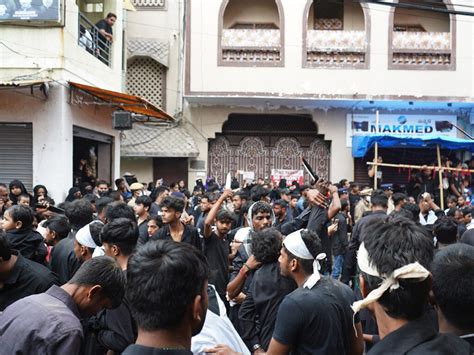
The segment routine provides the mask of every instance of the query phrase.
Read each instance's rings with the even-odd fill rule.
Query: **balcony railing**
[[[100,34],[98,29],[86,16],[79,12],[79,22],[78,20],[79,32],[78,30],[79,35],[78,42],[79,46],[83,48],[89,53],[101,61],[108,66],[112,65],[111,64],[111,54],[112,56],[111,47],[112,43]]]
[[[320,30],[308,30],[306,36],[306,61],[309,66],[353,66],[362,65],[366,62],[367,40],[366,31]]]
[[[392,60],[392,64],[399,65],[417,65],[444,66],[451,64],[451,52],[452,48],[451,39],[451,34],[448,32],[401,32],[393,31],[392,48],[393,55]]]
[[[221,38],[222,60],[223,63],[277,63],[281,62],[281,43],[280,30],[266,29],[223,29]]]

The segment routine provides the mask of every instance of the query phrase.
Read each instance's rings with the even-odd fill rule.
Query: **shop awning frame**
[[[355,158],[363,158],[377,142],[379,148],[430,148],[435,149],[438,145],[441,149],[458,150],[466,150],[474,153],[474,140],[467,140],[454,137],[430,135],[421,136],[417,137],[405,135],[373,135],[369,136],[352,136],[352,156]]]
[[[125,111],[169,122],[174,122],[175,120],[173,117],[158,107],[138,96],[121,93],[87,85],[69,81],[70,89],[76,89],[86,93],[100,100]]]

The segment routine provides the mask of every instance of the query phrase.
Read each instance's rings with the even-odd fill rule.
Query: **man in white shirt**
[[[435,223],[438,218],[436,215],[435,211],[439,211],[440,209],[434,202],[430,194],[426,192],[418,197],[418,202],[420,210],[420,219],[419,221],[421,225],[431,225]]]

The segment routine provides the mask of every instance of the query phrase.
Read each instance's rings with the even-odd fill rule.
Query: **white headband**
[[[420,282],[425,280],[430,275],[429,271],[417,262],[411,263],[394,270],[390,275],[382,275],[373,267],[370,264],[368,253],[363,242],[359,248],[357,257],[359,269],[363,272],[369,275],[380,278],[383,280],[379,287],[370,292],[365,299],[353,303],[352,308],[355,313],[359,312],[363,308],[379,299],[384,293],[386,291],[390,289],[390,291],[399,288],[399,279],[418,279]]]
[[[301,235],[302,229],[301,229],[286,236],[284,240],[283,239],[283,244],[288,251],[295,256],[302,259],[309,260],[314,260],[313,265],[313,273],[310,277],[306,282],[304,286],[310,289],[319,281],[320,277],[319,271],[321,267],[320,266],[319,261],[326,258],[326,254],[322,253],[318,254],[316,258],[314,258],[306,246],[303,240]]]
[[[90,248],[96,248],[97,246],[94,241],[91,234],[89,224],[78,230],[75,237],[76,237],[77,242],[83,246]]]

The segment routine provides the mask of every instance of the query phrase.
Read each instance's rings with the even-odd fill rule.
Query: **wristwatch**
[[[255,351],[259,349],[260,347],[261,349],[261,345],[259,344],[255,344],[254,346],[253,344],[252,350]]]

